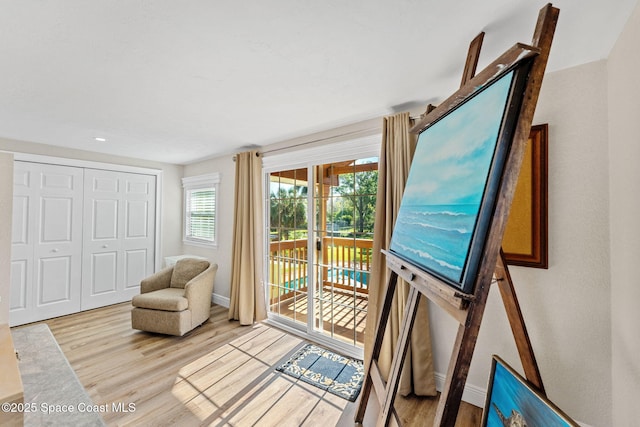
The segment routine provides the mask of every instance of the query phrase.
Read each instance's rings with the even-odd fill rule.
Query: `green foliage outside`
[[[281,187],[276,191],[272,191],[270,197],[270,222],[271,230],[277,232],[277,240],[291,240],[299,238],[306,238],[307,228],[307,210],[306,187],[292,187],[288,188]],[[272,239],[276,236],[271,235]]]
[[[364,238],[373,236],[377,187],[378,170],[340,174],[338,185],[333,187],[331,192],[332,196],[327,202],[327,230],[335,236]],[[290,240],[307,238],[307,186],[280,185],[277,189],[272,189],[270,196],[270,216],[271,240]],[[318,224],[320,228],[324,229],[324,225]]]
[[[345,201],[341,209],[335,211],[332,220],[337,220],[346,223],[353,228],[354,232],[361,233],[373,233],[375,217],[375,212],[378,172],[374,170],[341,175],[339,181],[339,186],[335,187],[335,192],[341,195]]]

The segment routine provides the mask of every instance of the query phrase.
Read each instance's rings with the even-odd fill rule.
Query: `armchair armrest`
[[[197,319],[203,319],[196,323],[200,323],[209,318],[210,312],[214,281],[218,266],[213,262],[207,269],[189,281],[185,286],[185,297],[187,298],[189,308],[192,312],[192,316]]]
[[[173,267],[167,267],[142,280],[140,286],[141,286],[140,290],[141,294],[151,292],[160,289],[167,288],[170,286],[171,276],[172,278]]]

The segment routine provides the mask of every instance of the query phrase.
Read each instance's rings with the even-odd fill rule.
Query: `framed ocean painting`
[[[492,366],[481,426],[488,427],[520,426],[535,427],[579,427],[578,423],[572,420],[555,405],[542,395],[500,358],[493,355]]]
[[[394,254],[466,293],[472,293],[474,284],[494,212],[505,163],[510,149],[529,66],[525,61],[489,82],[440,118],[423,129],[420,133],[393,232],[389,249]]]

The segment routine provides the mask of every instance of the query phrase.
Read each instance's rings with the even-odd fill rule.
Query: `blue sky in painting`
[[[512,79],[509,77],[501,79],[458,108],[454,113],[447,116],[421,134],[410,172],[410,176],[403,198],[403,203],[410,205],[431,205],[476,204],[480,203],[502,118],[506,99]]]

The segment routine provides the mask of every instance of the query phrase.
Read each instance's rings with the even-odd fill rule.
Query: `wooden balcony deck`
[[[367,293],[355,292],[336,288],[332,291],[326,288],[322,298],[316,298],[316,317],[314,324],[316,328],[320,328],[320,318],[322,318],[322,329],[328,335],[351,344],[355,343],[359,346],[364,346],[364,335],[368,302],[368,297]],[[308,311],[309,299],[306,292],[297,292],[292,294],[287,298],[272,303],[270,310],[294,321],[306,324],[308,319]]]

